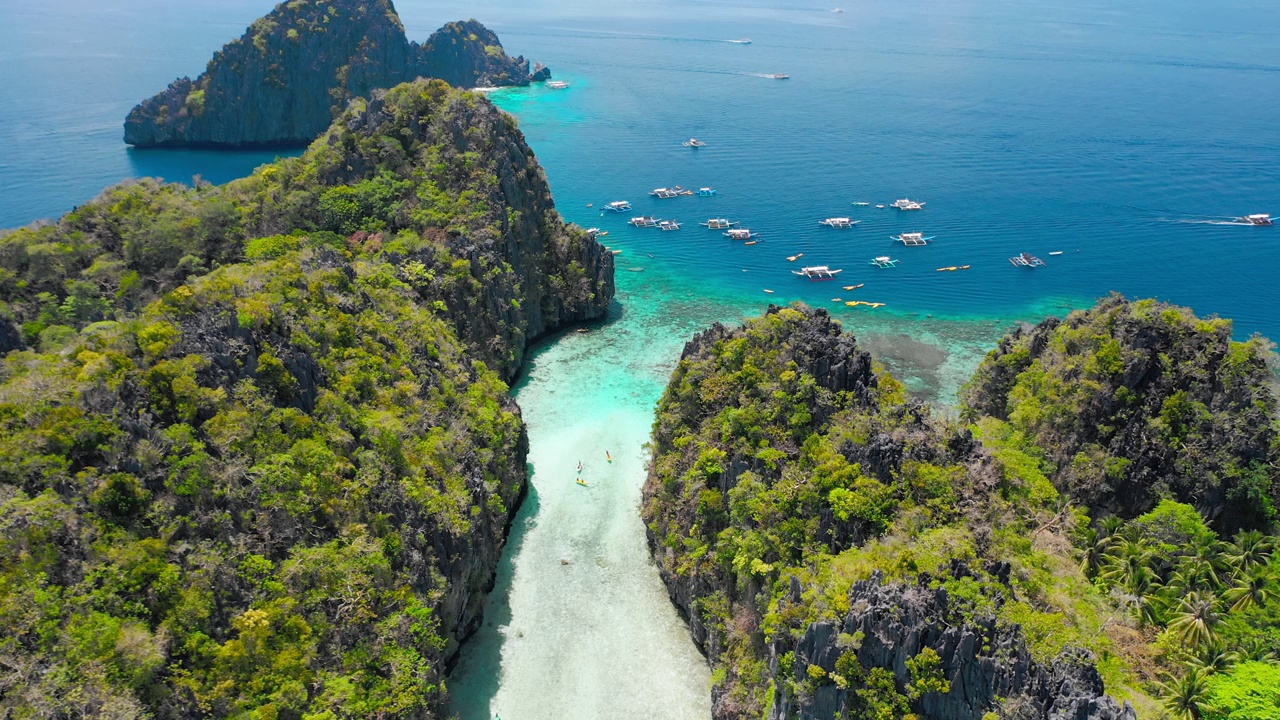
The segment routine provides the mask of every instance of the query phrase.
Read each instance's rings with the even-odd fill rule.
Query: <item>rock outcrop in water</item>
[[[119,185],[55,222],[0,234],[0,339],[6,351],[0,372],[0,715],[40,717],[352,717],[429,718],[446,716],[445,673],[462,640],[477,626],[511,519],[525,493],[527,437],[506,385],[534,337],[603,314],[613,295],[613,255],[556,213],[542,172],[512,119],[483,98],[433,80],[406,84],[355,102],[303,156],[279,161],[228,185],[191,188],[148,180]]]
[[[408,40],[391,0],[288,0],[252,24],[244,35],[218,51],[198,79],[179,78],[166,90],[134,107],[125,122],[125,142],[142,147],[175,146],[213,146],[230,147],[306,145],[323,131],[350,99],[421,77],[442,79],[459,88],[518,85],[549,77],[549,70],[539,65],[531,70],[527,60],[507,56],[495,34],[475,20],[451,23],[434,33],[423,46]]]

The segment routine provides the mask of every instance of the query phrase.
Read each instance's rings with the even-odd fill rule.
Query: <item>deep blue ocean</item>
[[[422,40],[445,21],[474,16],[497,30],[508,50],[548,63],[570,89],[503,92],[498,101],[516,114],[549,175],[559,206],[570,220],[611,231],[606,242],[624,250],[618,265],[676,274],[697,288],[774,300],[802,299],[847,311],[832,298],[886,302],[883,312],[963,317],[1015,317],[1084,303],[1111,290],[1165,299],[1236,319],[1238,335],[1260,332],[1280,338],[1280,229],[1229,225],[1231,217],[1260,211],[1280,215],[1280,4],[1136,0],[1124,3],[984,0],[860,0],[836,14],[828,4],[771,2],[520,0],[401,2],[398,6],[411,37]],[[189,182],[196,173],[217,183],[245,174],[272,153],[132,151],[121,143],[121,122],[131,106],[181,74],[197,75],[213,52],[273,5],[269,0],[174,3],[160,0],[0,0],[0,228],[56,216],[115,182],[142,174]],[[682,232],[640,231],[586,206],[629,199],[637,212],[681,220]],[[712,216],[740,220],[764,237],[759,245],[744,247],[696,225]],[[808,283],[789,272],[806,262],[845,269],[838,283]],[[651,188],[715,186],[718,197],[657,201]],[[927,202],[920,213],[854,206],[853,201],[888,203],[902,196]],[[888,236],[915,229],[937,238],[929,248],[902,248]],[[1040,271],[1018,270],[1006,259],[1025,250],[1049,261]],[[863,220],[852,230],[829,230],[816,222],[831,215]],[[876,270],[866,263],[882,253],[902,259],[894,270]],[[691,135],[708,143],[696,152],[680,146]],[[938,272],[936,268],[966,264],[970,271]],[[848,294],[836,285],[866,283]]]

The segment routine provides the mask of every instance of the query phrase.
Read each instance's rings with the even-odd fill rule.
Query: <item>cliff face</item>
[[[643,512],[659,573],[713,667],[714,718],[900,717],[910,711],[927,718],[982,718],[989,712],[1027,719],[1132,720],[1134,711],[1108,697],[1092,662],[1109,651],[1095,631],[1065,630],[1059,618],[1075,606],[1031,577],[1046,571],[1043,554],[1022,542],[1056,512],[1043,477],[1023,469],[1023,459],[1003,447],[993,454],[966,429],[937,419],[888,375],[823,310],[771,308],[765,316],[732,331],[718,325],[691,340],[658,407],[653,436],[653,462],[644,490]],[[1054,560],[1054,570],[1078,582],[1082,594],[1093,593],[1070,557]]]
[[[922,585],[886,584],[880,574],[854,584],[848,596],[852,609],[844,619],[811,624],[795,645],[791,680],[798,684],[811,680],[810,666],[820,667],[828,677],[839,674],[854,661],[863,668],[879,668],[890,671],[898,685],[910,687],[919,675],[907,664],[928,648],[937,654],[936,675],[949,685],[948,692],[924,691],[916,701],[924,717],[954,720],[981,720],[991,708],[1000,707],[1005,717],[1057,720],[1136,720],[1135,711],[1106,695],[1103,681],[1088,655],[1065,655],[1050,665],[1036,663],[1029,654],[1021,628],[1000,626],[992,616],[954,625],[948,622],[958,615],[946,590]],[[769,717],[773,720],[792,718],[811,720],[858,716],[859,700],[854,690],[830,682],[815,687],[812,694],[797,700],[779,691]],[[774,660],[790,648],[782,642],[771,647]],[[802,595],[794,592],[787,600],[802,603]]]
[[[1165,495],[1196,506],[1221,531],[1265,527],[1276,519],[1275,508],[1280,507],[1280,454],[1273,420],[1275,413],[1274,376],[1265,359],[1269,351],[1266,341],[1234,342],[1230,320],[1198,320],[1187,310],[1149,300],[1130,302],[1117,295],[1106,299],[1095,308],[1019,330],[1003,340],[981,365],[965,396],[969,412],[1005,419],[1051,453],[1058,486],[1092,509],[1131,518],[1150,509]]]
[[[199,79],[179,78],[168,89],[134,107],[125,122],[125,142],[138,146],[304,146],[322,132],[350,99],[422,77],[443,79],[457,87],[520,85],[550,76],[544,67],[531,72],[527,60],[506,56],[496,35],[474,20],[450,24],[435,32],[423,47],[407,39],[391,0],[289,0],[252,24],[243,36],[216,53]]]
[[[526,489],[527,438],[506,384],[535,336],[603,314],[613,295],[613,255],[557,215],[540,168],[512,120],[480,96],[421,80],[357,102],[301,157],[280,161],[227,185],[190,188],[147,180],[117,186],[56,222],[0,234],[0,343],[0,656],[0,716],[444,718],[448,707],[443,677],[462,640],[477,626],[511,520]]]
[[[580,229],[565,224],[554,205],[545,175],[513,120],[481,96],[448,88],[442,81],[420,81],[377,93],[372,101],[357,100],[303,156],[265,166],[252,176],[223,186],[192,188],[146,181],[118,186],[54,223],[0,235],[0,257],[15,274],[15,282],[0,285],[8,309],[26,344],[39,344],[39,335],[51,326],[75,328],[135,311],[194,276],[275,247],[332,246],[352,254],[383,257],[396,263],[402,278],[472,346],[475,356],[510,381],[521,364],[525,347],[541,336],[577,322],[603,317],[614,294],[612,255]],[[41,247],[59,248],[52,256]]]

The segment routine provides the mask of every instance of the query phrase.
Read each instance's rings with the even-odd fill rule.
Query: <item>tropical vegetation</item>
[[[278,161],[231,185],[187,187],[146,180],[113,188],[58,221],[0,234],[0,644],[0,715],[10,718],[422,718],[446,713],[446,666],[478,618],[510,520],[525,490],[527,436],[504,382],[517,368],[527,340],[566,318],[591,315],[610,301],[612,266],[602,248],[562,222],[550,206],[540,171],[511,120],[482,98],[421,81],[355,105],[302,157]]]
[[[857,633],[842,634],[867,612],[865,582],[946,593],[944,624],[1003,642],[999,628],[1016,628],[1035,666],[1047,673],[1086,657],[1111,695],[1134,705],[1140,718],[1219,718],[1275,701],[1263,682],[1280,652],[1280,583],[1273,509],[1280,494],[1274,382],[1269,345],[1262,338],[1234,342],[1229,321],[1199,321],[1186,309],[1111,296],[1094,309],[1011,334],[985,361],[967,390],[959,418],[948,417],[914,400],[821,311],[776,308],[740,329],[713,328],[691,342],[658,407],[644,513],[662,575],[712,661],[716,718],[837,711],[850,717],[921,718],[944,704],[963,674],[921,672],[932,659],[909,655],[914,665],[889,664]],[[987,697],[984,708],[995,717],[1036,717],[1035,698]],[[814,645],[832,625],[839,636],[827,652]],[[945,664],[959,662],[945,646],[933,646]],[[984,646],[977,659],[1001,654]]]

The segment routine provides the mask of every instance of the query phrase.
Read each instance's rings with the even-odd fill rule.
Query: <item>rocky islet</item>
[[[549,69],[506,54],[497,36],[476,20],[448,23],[422,44],[408,40],[391,0],[287,0],[253,23],[240,38],[219,49],[198,79],[180,78],[159,94],[140,103],[129,113],[124,126],[125,142],[140,147],[223,147],[228,148],[304,146],[325,130],[349,100],[420,78],[437,78],[461,88],[523,85],[550,77]]]

